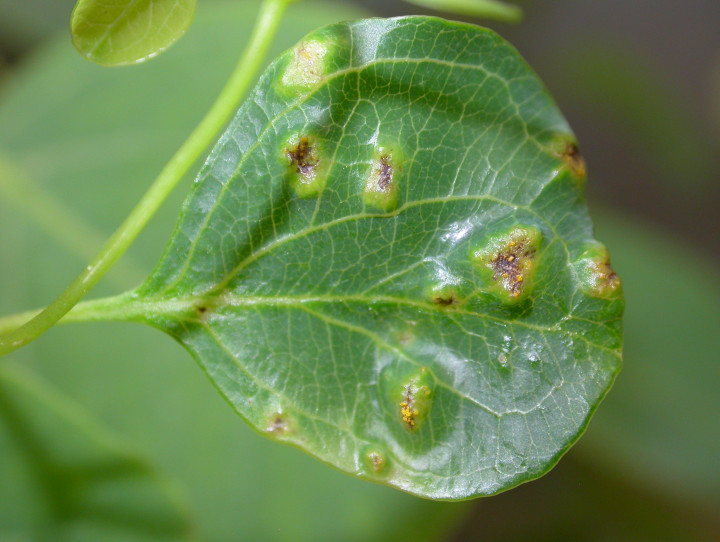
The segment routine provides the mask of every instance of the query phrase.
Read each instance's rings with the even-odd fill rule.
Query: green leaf
[[[509,22],[519,22],[522,18],[522,9],[517,6],[496,0],[405,0],[405,2],[454,14],[493,19]]]
[[[169,333],[189,350],[230,403],[258,432],[301,448],[344,471],[425,497],[456,499],[496,493],[545,473],[579,436],[620,367],[622,295],[603,246],[594,241],[582,191],[584,168],[569,128],[542,85],[515,50],[487,29],[431,18],[417,17],[339,24],[316,31],[272,64],[219,142],[197,179],[164,257],[145,285],[124,300],[123,318],[144,321]]]
[[[233,540],[333,542],[349,540],[396,541],[404,537],[415,541],[447,540],[471,504],[426,501],[374,484],[360,483],[303,454],[260,437],[242,422],[220,397],[185,351],[163,334],[136,324],[95,324],[63,326],[16,353],[15,357],[94,415],[137,443],[152,461],[186,488],[197,522],[198,539],[216,542]],[[0,99],[0,147],[32,175],[36,183],[100,231],[110,234],[212,101],[234,64],[233,55],[217,55],[217,51],[238,50],[242,45],[237,36],[248,36],[258,8],[255,2],[201,2],[191,32],[165,55],[135,68],[131,79],[121,70],[100,70],[77,55],[64,34],[43,47],[23,69],[14,73]],[[0,313],[7,314],[45,303],[63,288],[83,263],[12,207],[0,202]],[[363,16],[356,6],[306,1],[291,5],[271,52],[273,58],[317,25]],[[131,249],[134,259],[149,272],[170,235],[182,197],[178,191]],[[27,479],[1,478],[0,487],[16,495],[29,491]],[[38,500],[34,496],[23,505],[16,500],[15,513],[24,515]],[[107,295],[118,288],[99,284]],[[118,273],[117,281],[134,286]],[[183,85],[168,85],[167,81],[183,81]]]
[[[197,0],[123,0],[112,2],[105,0],[78,0],[71,17],[71,32],[74,45],[85,58],[103,65],[126,65],[145,61],[157,55],[166,49],[184,34],[192,21]]]
[[[0,365],[0,450],[3,460],[0,464],[0,535],[3,540],[96,540],[120,537],[124,540],[173,540],[188,539],[191,530],[184,504],[179,498],[176,489],[144,459],[66,398],[36,378],[29,372],[6,362]]]

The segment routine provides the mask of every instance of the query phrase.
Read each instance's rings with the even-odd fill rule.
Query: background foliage
[[[490,24],[517,46],[548,85],[577,134],[590,171],[589,194],[599,239],[608,245],[627,297],[625,369],[583,438],[554,471],[542,479],[492,499],[460,504],[433,503],[349,478],[296,451],[259,438],[231,412],[182,349],[153,330],[122,324],[81,324],[56,329],[12,357],[13,371],[34,390],[52,387],[58,403],[73,406],[48,413],[46,401],[20,405],[6,392],[0,398],[0,538],[32,538],[34,525],[60,520],[77,525],[78,514],[60,514],[45,500],[34,468],[9,422],[10,403],[32,420],[91,418],[92,422],[80,425],[89,443],[111,440],[115,461],[144,465],[167,494],[168,506],[132,535],[139,539],[175,538],[285,540],[475,539],[482,533],[486,539],[611,539],[619,537],[710,541],[720,529],[719,441],[717,435],[720,328],[716,218],[720,140],[720,38],[715,31],[720,9],[713,0],[693,3],[662,2],[602,3],[588,1],[524,2],[525,20],[518,28]],[[183,40],[150,65],[107,71],[84,62],[72,49],[67,30],[50,37],[55,27],[66,27],[73,1],[0,2],[0,36],[9,62],[0,74],[0,153],[21,168],[39,189],[86,222],[96,234],[70,247],[57,241],[63,224],[39,224],[28,217],[0,186],[0,312],[6,314],[47,303],[67,283],[123,217],[151,179],[208,106],[240,50],[255,9],[251,3],[200,1],[197,19]],[[96,293],[108,294],[137,284],[157,260],[189,184],[188,179]],[[315,26],[360,15],[360,7],[294,5],[272,57]],[[55,457],[68,432],[61,423],[44,424],[44,457]],[[117,536],[116,522],[82,526],[90,538]],[[409,12],[405,4],[382,2],[383,14]],[[158,517],[172,528],[158,532]],[[138,488],[124,487],[129,499]],[[178,520],[167,523],[168,509]]]

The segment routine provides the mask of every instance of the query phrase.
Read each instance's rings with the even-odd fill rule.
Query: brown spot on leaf
[[[387,155],[382,155],[379,161],[377,173],[378,177],[378,187],[382,190],[387,190],[392,182],[393,174],[393,169],[390,163],[390,157]]]
[[[560,154],[560,156],[566,163],[575,176],[579,178],[584,178],[586,174],[586,165],[584,160],[580,154],[577,145],[573,142],[568,142],[563,150]]]
[[[459,301],[453,292],[441,292],[431,297],[431,302],[434,304],[445,307],[456,305]]]
[[[611,298],[621,293],[622,288],[622,284],[620,279],[611,266],[609,254],[605,246],[600,243],[595,242],[573,263],[579,277],[581,289],[592,297]]]
[[[287,423],[285,419],[282,414],[278,413],[278,414],[272,417],[269,424],[266,428],[266,431],[273,434],[278,436],[284,434],[288,428]]]
[[[295,171],[308,181],[314,180],[315,175],[315,171],[320,161],[314,149],[306,135],[299,138],[296,144],[285,149],[285,154]]]
[[[386,460],[384,456],[380,453],[376,451],[368,452],[367,458],[374,472],[379,473],[383,471],[386,465]]]
[[[497,252],[491,260],[490,264],[493,271],[493,279],[497,281],[502,282],[509,294],[515,298],[519,297],[522,292],[525,280],[524,269],[527,268],[530,260],[534,259],[535,253],[534,247],[530,246],[522,241],[518,242],[511,241],[504,250]]]

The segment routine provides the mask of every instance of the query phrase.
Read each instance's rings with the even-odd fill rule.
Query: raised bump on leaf
[[[382,474],[386,469],[388,460],[385,452],[381,450],[377,447],[373,446],[374,447],[369,447],[364,450],[362,460],[369,472],[375,475]]]
[[[305,92],[320,84],[327,72],[328,57],[333,44],[329,39],[316,38],[308,38],[297,45],[291,50],[290,58],[280,79],[280,87],[287,94],[297,94]]]
[[[429,288],[427,295],[430,303],[441,308],[451,308],[459,305],[461,301],[459,293],[456,287],[446,284],[438,284]]]
[[[514,304],[527,298],[534,286],[534,277],[538,262],[538,252],[542,237],[541,232],[536,228],[528,226],[515,226],[507,230],[494,235],[488,238],[483,245],[472,252],[471,257],[489,292],[493,294],[504,304]]]
[[[429,416],[433,401],[434,379],[426,367],[409,373],[406,370],[402,377],[397,378],[397,371],[395,367],[388,367],[385,375],[390,394],[390,409],[395,412],[396,423],[403,426],[406,430],[413,432],[418,430]]]
[[[621,280],[611,267],[610,262],[609,254],[605,246],[600,243],[592,243],[581,255],[578,259],[573,262],[573,266],[577,273],[581,289],[587,294],[592,297],[603,298],[609,298],[614,297],[620,294],[622,289]]]
[[[577,183],[580,186],[584,185],[586,178],[586,163],[580,153],[576,142],[572,139],[564,138],[555,142],[556,153],[563,161]]]
[[[373,207],[385,211],[391,211],[397,207],[399,198],[399,183],[402,164],[401,152],[395,147],[380,146],[375,150],[363,191],[363,201],[366,206]]]
[[[322,155],[322,145],[317,138],[309,134],[293,134],[283,145],[281,151],[281,159],[288,167],[288,177],[290,186],[297,195],[302,198],[316,197],[324,188],[327,180],[327,171],[328,167],[327,160]]]
[[[265,432],[274,437],[280,439],[287,438],[289,433],[293,432],[294,426],[294,421],[290,418],[288,414],[281,409],[277,409],[268,416],[267,415],[265,426]]]

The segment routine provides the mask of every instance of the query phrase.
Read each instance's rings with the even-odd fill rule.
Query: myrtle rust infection
[[[364,204],[387,212],[393,210],[398,205],[398,187],[399,151],[385,147],[376,147],[362,195]]]
[[[440,294],[433,297],[432,300],[433,303],[442,306],[450,306],[456,304],[457,300],[452,293],[448,294]]]
[[[560,154],[560,156],[565,162],[576,177],[583,179],[586,174],[586,164],[579,152],[577,145],[573,142],[567,142],[564,148]]]
[[[290,163],[291,167],[307,182],[311,182],[316,177],[316,170],[320,161],[315,149],[306,136],[301,136],[295,144],[285,148],[285,154]]]
[[[533,278],[537,267],[538,253],[542,236],[539,230],[533,227],[518,225],[493,236],[487,240],[484,246],[473,253],[472,257],[480,274],[486,281],[489,292],[493,293],[504,303],[513,304],[527,297],[533,287]]]
[[[606,298],[614,296],[621,291],[621,280],[611,266],[608,252],[604,245],[597,243],[582,254],[578,261],[574,264],[580,281],[581,287],[583,291],[592,297]]]
[[[372,451],[367,454],[367,459],[372,469],[376,473],[381,473],[385,468],[386,464],[386,460],[384,456],[380,452],[376,451]]]
[[[386,191],[389,187],[392,181],[393,175],[393,169],[391,164],[389,155],[385,154],[380,156],[377,172],[378,179],[377,182],[378,186],[382,191]]]
[[[283,435],[288,429],[287,421],[281,413],[277,413],[277,414],[271,417],[268,424],[266,428],[266,432],[270,433],[277,436]]]
[[[491,267],[493,271],[493,279],[498,282],[502,283],[505,289],[513,298],[517,298],[521,295],[523,288],[525,279],[524,270],[527,269],[529,261],[535,258],[535,250],[525,242],[512,240],[507,243],[505,250],[498,251],[491,260]]]
[[[293,57],[290,61],[282,77],[282,85],[289,92],[299,92],[306,91],[319,84],[322,80],[325,74],[325,58],[328,52],[328,44],[315,40],[307,40],[295,47],[292,53]]]
[[[454,288],[448,287],[442,287],[431,290],[429,298],[432,304],[442,307],[449,307],[457,305],[461,302],[460,301]]]
[[[402,420],[410,430],[415,429],[416,423],[416,418],[420,413],[415,407],[415,400],[416,388],[412,383],[405,386],[404,399],[399,403]]]
[[[195,317],[201,322],[207,322],[210,318],[215,307],[213,300],[205,298],[206,299],[198,300],[194,307]]]

